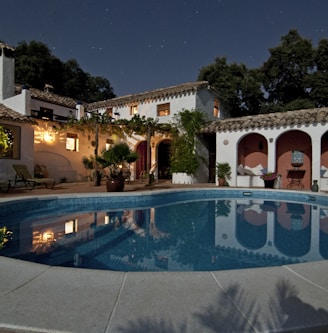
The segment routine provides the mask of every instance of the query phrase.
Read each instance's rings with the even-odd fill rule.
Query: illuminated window
[[[105,114],[109,117],[113,117],[113,108],[107,108],[105,113],[107,113]]]
[[[157,116],[166,116],[170,115],[170,103],[164,103],[166,104],[161,104],[157,105]]]
[[[214,100],[214,104],[213,115],[215,117],[220,118],[220,102],[218,100]]]
[[[19,159],[20,157],[20,144],[21,138],[20,140],[21,133],[20,128],[21,127],[4,124],[0,124],[0,158],[3,159]]]
[[[68,221],[65,222],[65,235],[68,235],[76,233],[78,229],[78,220],[76,219]]]
[[[134,115],[138,113],[138,105],[134,105],[130,106],[130,115]]]
[[[66,142],[66,149],[70,151],[78,151],[78,138],[77,134],[67,133]]]

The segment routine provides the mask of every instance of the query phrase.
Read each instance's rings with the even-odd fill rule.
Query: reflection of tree
[[[228,217],[230,213],[231,207],[231,200],[217,200],[215,206],[215,212],[216,216],[223,216]]]
[[[170,233],[170,244],[173,257],[176,261],[183,265],[191,265],[196,267],[199,259],[204,260],[204,256],[202,259],[202,252],[209,260],[211,256],[211,249],[214,245],[209,243],[206,233],[209,223],[207,223],[208,212],[213,211],[208,207],[209,202],[205,201],[203,202],[189,202],[170,206],[163,208],[163,215],[167,216],[167,221],[170,221],[170,225],[168,226],[166,231]]]

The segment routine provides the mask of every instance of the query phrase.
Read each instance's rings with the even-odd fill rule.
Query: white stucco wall
[[[5,121],[1,120],[0,122],[3,124],[8,124],[14,126],[19,126],[21,129],[21,136],[20,155],[20,159],[0,159],[0,180],[6,180],[15,178],[15,173],[12,167],[13,164],[24,164],[28,167],[29,171],[33,174],[34,164],[33,159],[34,161],[34,133],[32,125]]]
[[[328,129],[327,124],[306,124],[308,125],[286,126],[282,127],[247,130],[242,130],[237,132],[233,131],[220,132],[216,134],[216,162],[226,162],[230,163],[232,172],[232,180],[229,182],[231,186],[236,186],[237,174],[238,143],[246,134],[257,133],[263,136],[267,141],[268,147],[268,170],[276,170],[276,143],[280,135],[291,130],[298,130],[303,131],[311,137],[312,145],[312,179],[320,179],[320,166],[321,144],[321,137]]]

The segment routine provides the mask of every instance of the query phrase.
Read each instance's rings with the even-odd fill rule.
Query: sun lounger
[[[10,182],[8,181],[0,181],[0,191],[3,192],[8,192],[10,187]]]
[[[17,183],[22,183],[28,188],[32,189],[36,186],[39,185],[43,185],[47,188],[53,188],[55,184],[55,180],[50,178],[36,178],[32,177],[26,166],[27,165],[17,164],[16,165],[12,165],[16,173],[15,179],[13,185],[10,186],[15,187],[16,187]]]

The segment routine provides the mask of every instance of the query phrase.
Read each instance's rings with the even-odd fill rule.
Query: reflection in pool
[[[240,199],[212,199],[201,201],[192,201],[156,207],[138,209],[83,211],[68,211],[62,214],[52,213],[35,210],[28,215],[18,212],[17,216],[9,215],[1,218],[0,228],[5,225],[13,233],[12,238],[0,252],[1,255],[52,265],[67,266],[126,271],[198,271],[235,269],[271,266],[328,259],[328,210],[316,205],[255,199],[250,200]]]

